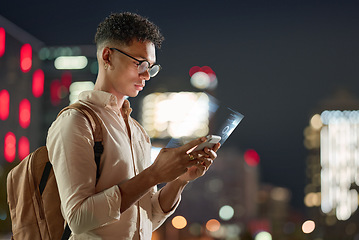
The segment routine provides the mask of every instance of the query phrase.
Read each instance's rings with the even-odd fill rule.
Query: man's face
[[[144,88],[146,81],[150,79],[149,73],[146,71],[140,75],[138,72],[138,61],[135,60],[117,51],[112,49],[108,49],[109,53],[109,57],[111,62],[111,66],[107,73],[106,78],[108,90],[119,98],[122,98],[126,96],[136,97],[140,91]],[[141,42],[134,40],[131,45],[127,46],[120,45],[114,46],[109,46],[110,48],[114,47],[135,58],[139,60],[147,60],[151,66],[156,62],[155,47],[152,42]]]

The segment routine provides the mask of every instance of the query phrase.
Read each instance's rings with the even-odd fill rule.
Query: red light
[[[192,77],[193,74],[202,70],[201,69],[199,66],[195,66],[191,68],[189,72],[189,75]]]
[[[57,105],[60,103],[61,99],[61,82],[58,80],[54,80],[51,82],[50,89],[50,95],[52,104],[56,106]]]
[[[0,57],[4,55],[5,51],[5,32],[4,28],[0,28]]]
[[[201,69],[201,71],[206,73],[209,74],[215,74],[213,70],[208,66],[203,66]]]
[[[32,63],[32,48],[30,44],[25,44],[21,47],[20,56],[20,67],[23,72],[27,72],[31,69]]]
[[[198,67],[200,66],[195,66],[191,68],[189,72],[189,75],[192,77],[193,74],[197,72],[203,72],[207,74],[211,74],[215,75],[215,72],[208,66]]]
[[[5,135],[4,146],[4,156],[7,162],[13,162],[15,158],[16,152],[16,139],[15,135],[11,132],[9,132]]]
[[[19,121],[20,125],[22,128],[26,128],[30,125],[31,115],[31,105],[29,101],[30,100],[24,99],[20,102],[19,107]]]
[[[42,96],[42,95],[44,91],[44,73],[40,68],[33,73],[32,84],[32,92],[34,96],[38,98],[38,97]]]
[[[29,155],[30,148],[30,144],[28,139],[24,136],[20,138],[18,142],[18,155],[20,159],[21,160],[22,160],[28,155]]]
[[[69,92],[69,88],[72,82],[72,76],[71,72],[64,72],[61,77],[61,82],[62,86],[64,86],[67,92],[68,90]]]
[[[244,159],[245,161],[248,165],[253,167],[258,165],[260,161],[260,158],[258,154],[255,150],[251,149],[247,150],[244,154]]]
[[[7,90],[3,90],[1,91],[0,92],[0,119],[2,120],[6,120],[8,118],[9,114],[9,106],[10,98],[9,94]]]

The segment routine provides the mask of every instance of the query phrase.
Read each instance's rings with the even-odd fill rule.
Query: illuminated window
[[[0,119],[2,120],[6,120],[8,118],[9,114],[9,105],[10,99],[9,94],[7,90],[3,90],[1,91],[0,92]]]
[[[323,126],[320,133],[321,179],[321,208],[324,213],[330,214],[334,211],[338,220],[347,220],[358,209],[358,193],[356,189],[353,185],[359,186],[359,151],[358,147],[359,131],[359,111],[324,111],[321,115]]]
[[[143,99],[142,116],[142,124],[151,137],[158,138],[165,138],[170,136],[176,138],[180,138],[184,136],[197,137],[206,135],[209,130],[209,126],[210,100],[207,95],[203,93],[185,92],[173,93],[170,92],[166,93],[153,93],[147,96]]]
[[[0,57],[4,55],[5,51],[5,32],[4,28],[0,28]]]
[[[42,96],[42,95],[44,91],[44,73],[40,68],[33,73],[32,84],[32,92],[34,96],[38,98],[38,97]]]
[[[28,138],[27,138],[23,136],[23,137],[20,138],[18,142],[18,155],[20,160],[24,159],[29,153],[30,145]]]
[[[60,70],[67,69],[83,69],[87,66],[88,62],[88,59],[84,56],[61,56],[57,58],[56,58],[54,62],[54,64],[55,68]]]
[[[32,65],[32,48],[30,44],[25,44],[21,47],[20,54],[20,67],[23,72],[27,72],[31,69]]]
[[[15,158],[16,152],[16,138],[14,134],[15,133],[9,132],[5,135],[4,144],[4,156],[7,162],[13,162]]]
[[[20,102],[19,107],[19,121],[20,125],[22,128],[26,128],[30,125],[31,115],[31,105],[29,101],[30,100],[24,99]]]

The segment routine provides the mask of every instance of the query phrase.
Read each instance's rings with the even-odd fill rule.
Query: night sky
[[[147,88],[141,94],[160,89],[169,91],[196,90],[189,85],[189,69],[193,66],[211,66],[216,73],[219,83],[214,95],[223,104],[245,115],[245,119],[227,141],[228,146],[235,146],[243,150],[251,148],[256,150],[261,157],[260,170],[261,182],[289,188],[292,192],[293,204],[298,207],[302,207],[303,203],[305,179],[305,161],[307,152],[303,144],[303,130],[323,100],[332,97],[335,92],[342,89],[347,90],[356,97],[359,95],[359,2],[355,1],[173,1],[68,1],[14,1],[4,0],[0,8],[0,14],[49,46],[58,45],[64,46],[82,44],[92,44],[97,25],[111,12],[131,11],[147,17],[158,25],[166,39],[161,49],[157,51],[157,60],[163,68],[162,72],[148,83]]]

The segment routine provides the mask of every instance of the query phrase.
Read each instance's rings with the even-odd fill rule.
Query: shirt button
[[[138,169],[135,169],[135,173],[138,174],[139,174],[139,173]]]

